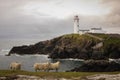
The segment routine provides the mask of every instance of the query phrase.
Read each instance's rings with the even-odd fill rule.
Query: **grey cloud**
[[[110,13],[105,16],[105,17],[106,22],[105,20],[106,24],[108,24],[115,27],[119,27],[120,29],[120,21],[119,23],[120,19],[120,0],[103,0],[102,3],[105,7],[109,7],[110,9]],[[119,32],[120,34],[120,31]]]
[[[31,39],[35,38],[49,39],[63,34],[72,33],[73,31],[73,16],[75,15],[71,15],[69,18],[62,20],[64,19],[58,19],[52,18],[47,15],[43,13],[37,13],[39,18],[37,18],[32,15],[26,15],[22,13],[21,5],[22,7],[28,3],[36,1],[39,2],[52,2],[56,4],[61,4],[62,2],[62,0],[51,0],[53,1],[47,0],[12,0],[0,0],[0,39],[5,38],[33,38]],[[105,17],[91,16],[83,16],[79,14],[80,20],[80,27],[82,28],[99,27],[103,27],[107,30],[108,28],[114,32],[120,33],[120,22],[119,24],[120,18],[120,5],[119,7],[120,0],[104,0],[101,4],[106,6],[104,7],[111,7],[111,13],[104,16]],[[115,27],[117,28],[114,28]]]
[[[48,38],[52,36],[50,35],[52,35],[58,30],[51,30],[56,28],[53,27],[58,26],[58,24],[54,24],[52,23],[56,23],[60,22],[53,19],[49,18],[51,19],[48,18],[46,21],[47,23],[48,24],[42,23],[40,22],[46,20],[44,19],[42,18],[38,19],[31,15],[27,15],[29,16],[22,14],[21,8],[20,10],[20,6],[24,5],[26,3],[30,1],[28,0],[20,0],[22,1],[16,0],[1,0],[0,3],[0,38],[41,38],[41,36],[48,37]],[[38,15],[45,17],[42,15],[45,15],[41,13],[41,14]],[[30,0],[32,1],[34,0]]]

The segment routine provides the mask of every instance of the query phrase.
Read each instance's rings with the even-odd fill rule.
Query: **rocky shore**
[[[95,75],[87,76],[79,77],[75,77],[68,79],[70,78],[66,79],[68,78],[60,78],[48,77],[40,78],[42,77],[35,76],[21,75],[8,76],[4,77],[0,77],[0,80],[120,80],[120,74],[110,74],[112,75],[108,74],[97,74]]]
[[[105,60],[88,60],[84,61],[83,65],[81,65],[81,66],[71,70],[69,71],[76,72],[109,72],[120,71],[120,63],[117,63],[113,61]]]
[[[65,35],[49,40],[39,42],[33,45],[25,46],[27,45],[19,46],[14,46],[10,51],[8,55],[15,54],[23,55],[26,54],[45,54],[49,55],[49,58],[58,59],[72,58],[83,59],[106,59],[111,58],[115,59],[120,58],[120,35],[118,34],[91,34],[98,37],[99,37],[103,39],[103,46],[95,50],[92,48],[97,44],[101,42],[102,41],[93,37],[91,37],[87,35],[72,34],[68,34],[66,35]]]

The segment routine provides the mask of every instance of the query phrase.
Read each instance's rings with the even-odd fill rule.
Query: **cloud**
[[[54,37],[60,35],[72,32],[72,27],[71,29],[72,24],[71,26],[72,23],[67,21],[68,20],[62,20],[52,17],[49,16],[43,13],[36,13],[39,15],[33,15],[24,13],[23,7],[27,4],[33,2],[31,3],[38,1],[36,2],[51,2],[48,0],[35,0],[37,1],[32,0],[21,0],[21,3],[19,3],[19,0],[14,0],[16,1],[10,0],[1,0],[0,3],[0,18],[1,16],[0,21],[0,39],[4,38],[6,39],[13,38],[17,39],[15,38],[29,38],[46,39],[50,38],[49,39]]]
[[[102,27],[106,30],[110,31],[108,32],[120,33],[120,22],[119,24],[120,18],[120,5],[119,7],[120,0],[99,0],[99,2],[98,4],[98,0],[94,0],[90,1],[86,0],[46,0],[0,0],[0,39],[4,38],[8,39],[9,38],[23,38],[46,39],[50,39],[57,36],[64,34],[72,33],[73,31],[73,18],[74,14],[78,14],[80,19],[80,28]],[[80,14],[81,9],[80,4],[82,5],[82,11],[86,10],[87,11],[91,13],[95,10],[99,12],[96,12],[100,14],[104,6],[105,10],[102,11],[104,12],[107,9],[111,10],[106,14],[101,16],[91,15],[84,15]],[[54,11],[50,13],[54,15],[51,15],[47,14],[45,10],[49,9],[48,8],[52,9],[47,12],[49,12],[52,10],[55,10]],[[62,16],[63,14],[65,18],[57,18]],[[59,16],[54,13],[56,12],[60,15]],[[88,7],[84,7],[88,5],[90,5]],[[48,6],[51,5],[52,7]],[[31,6],[34,5],[36,6]],[[37,6],[40,5],[42,6]],[[45,8],[43,7],[46,6]],[[98,7],[93,7],[96,6]],[[101,7],[102,5],[102,9]],[[59,9],[59,13],[58,11]]]
[[[105,20],[107,21],[104,21],[110,25],[108,26],[119,27],[120,29],[120,21],[119,23],[120,19],[120,3],[119,5],[120,1],[120,0],[103,0],[102,3],[105,7],[109,7],[110,9],[110,13],[105,16]],[[119,33],[120,33],[120,32],[119,31]]]

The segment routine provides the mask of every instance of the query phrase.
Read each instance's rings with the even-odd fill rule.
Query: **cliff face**
[[[42,41],[33,45],[27,46],[21,46],[13,47],[9,53],[9,55],[12,54],[16,53],[21,55],[26,54],[48,54],[49,56],[49,58],[71,58],[88,59],[97,59],[114,58],[120,58],[120,35],[112,34],[91,34],[93,35],[101,38],[105,40],[102,41],[104,45],[100,48],[96,49],[93,49],[93,48],[96,44],[102,42],[99,39],[95,38],[85,34],[86,35],[72,34],[67,34],[69,35],[64,35],[50,40],[44,41]]]

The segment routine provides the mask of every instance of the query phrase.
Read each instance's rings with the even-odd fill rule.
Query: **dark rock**
[[[48,46],[49,46],[48,43],[48,41],[42,41],[44,42],[40,42],[34,45],[24,46],[19,46],[13,47],[10,51],[8,55],[13,54],[17,54],[21,55],[28,54],[48,54],[49,49],[50,50]]]
[[[120,64],[112,61],[113,62],[109,62],[108,60],[87,60],[83,63],[84,64],[79,67],[71,70],[69,71],[82,72],[109,72],[116,71],[120,71]]]
[[[18,78],[16,75],[12,75],[10,76],[6,76],[6,80],[14,80]]]
[[[104,39],[105,36],[108,37],[111,35],[111,37],[107,40],[104,41],[104,46],[99,50],[98,48],[98,51],[93,50],[93,48],[91,48],[97,44],[95,43],[97,43],[101,42],[97,39],[91,38],[93,37],[88,37],[87,35],[71,34],[67,34],[69,35],[64,35],[53,39],[39,42],[33,45],[25,46],[16,46],[12,48],[7,56],[9,56],[11,54],[15,54],[15,53],[20,55],[29,54],[46,54],[44,55],[48,54],[49,56],[49,58],[54,58],[52,59],[61,58],[59,59],[67,58],[71,58],[86,59],[84,60],[91,59],[98,60],[112,58],[117,59],[115,58],[120,58],[120,35],[112,34],[92,34],[97,36],[101,35],[100,36],[102,35]]]

